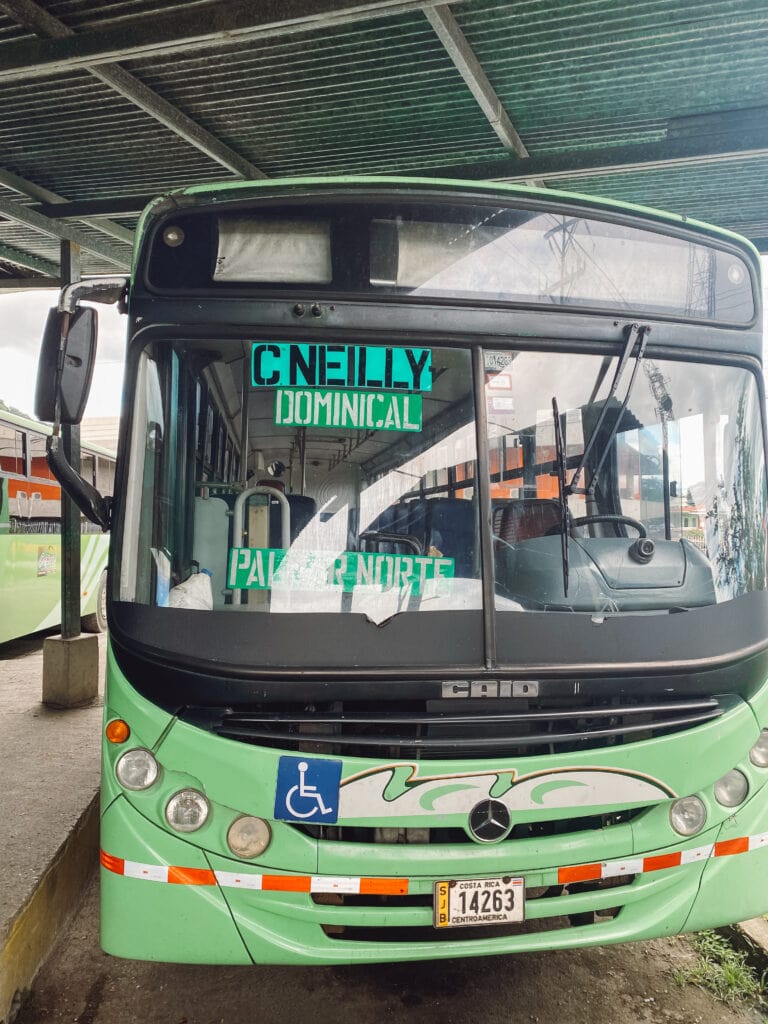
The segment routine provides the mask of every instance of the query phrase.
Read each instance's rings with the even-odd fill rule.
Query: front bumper
[[[323,964],[400,961],[546,950],[645,939],[723,924],[768,909],[768,892],[759,899],[768,867],[768,802],[759,794],[724,824],[685,844],[618,859],[542,869],[509,850],[503,872],[526,877],[526,919],[524,924],[436,931],[432,926],[434,882],[452,877],[464,851],[445,849],[445,873],[419,874],[418,859],[410,861],[408,846],[395,846],[391,875],[377,878],[301,874],[248,865],[208,852],[151,824],[121,797],[108,806],[102,821],[102,943],[106,952],[123,957],[197,963],[240,964],[248,963]],[[458,877],[482,877],[490,872],[468,870]],[[358,863],[366,864],[365,851],[358,848]]]

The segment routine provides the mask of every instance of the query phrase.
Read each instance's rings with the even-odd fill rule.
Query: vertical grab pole
[[[287,551],[290,546],[290,506],[283,492],[275,488],[264,485],[258,485],[241,492],[236,499],[233,511],[233,547],[241,547],[243,542],[245,526],[245,510],[248,499],[255,494],[263,494],[277,499],[281,507],[281,542],[283,550]],[[232,586],[233,604],[241,604],[242,590]]]

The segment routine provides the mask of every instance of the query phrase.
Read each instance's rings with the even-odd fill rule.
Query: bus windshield
[[[115,598],[123,602],[229,612],[362,615],[378,625],[399,614],[480,610],[492,598],[497,612],[667,613],[726,601],[766,586],[766,490],[758,389],[746,368],[652,358],[642,360],[627,404],[608,393],[619,355],[485,349],[482,381],[475,380],[470,350],[458,347],[277,342],[267,338],[149,343],[137,360]],[[561,412],[566,482],[574,477],[590,437],[586,464],[564,515],[559,495],[552,398]],[[563,584],[562,532],[567,533],[570,583]],[[490,522],[480,513],[479,490],[485,490]],[[488,467],[482,483],[477,465]]]

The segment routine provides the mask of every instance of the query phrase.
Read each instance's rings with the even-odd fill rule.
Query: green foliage
[[[713,931],[703,931],[691,937],[691,944],[698,957],[693,965],[676,969],[673,973],[673,979],[678,985],[694,984],[718,997],[721,1001],[731,1006],[746,1001],[764,1003],[766,997],[765,976],[760,977],[746,962],[746,954],[736,951],[725,938]]]

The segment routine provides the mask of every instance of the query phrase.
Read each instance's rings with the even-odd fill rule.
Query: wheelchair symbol
[[[321,815],[333,814],[333,807],[326,807],[321,794],[316,787],[307,783],[305,777],[309,766],[306,761],[300,761],[297,766],[299,774],[299,782],[289,789],[285,797],[285,805],[287,810],[293,817],[303,819],[311,818],[319,811]],[[297,809],[297,805],[306,809],[307,802],[312,805],[309,810]]]

